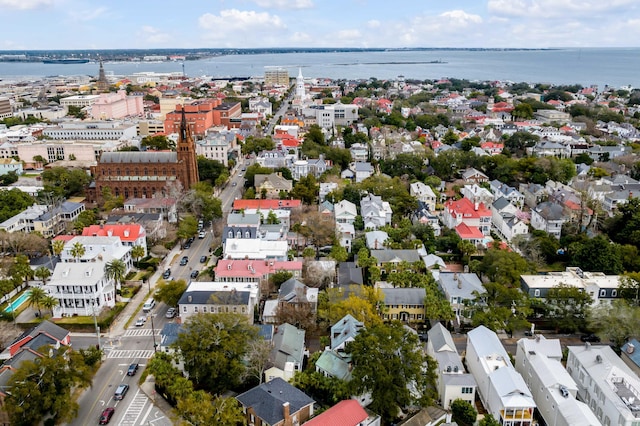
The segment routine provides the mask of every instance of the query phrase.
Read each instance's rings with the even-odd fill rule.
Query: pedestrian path
[[[112,350],[108,352],[107,358],[128,358],[126,359],[135,358],[142,358],[147,359],[151,358],[154,352],[153,350]]]
[[[149,400],[145,393],[142,392],[138,389],[133,399],[128,406],[119,424],[121,426],[135,426]]]
[[[135,329],[127,329],[123,335],[123,337],[139,337],[152,336],[153,334],[153,330],[151,329],[142,329],[139,328]],[[162,330],[156,329],[155,330],[155,335],[160,335],[161,331]]]

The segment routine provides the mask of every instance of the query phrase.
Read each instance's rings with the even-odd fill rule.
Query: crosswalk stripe
[[[127,329],[123,335],[123,337],[139,337],[152,336],[153,334],[153,330],[149,329]],[[161,330],[157,329],[155,329],[155,333],[156,335],[160,335]]]
[[[107,358],[141,358],[148,359],[152,357],[154,352],[153,350],[112,350],[108,352]]]

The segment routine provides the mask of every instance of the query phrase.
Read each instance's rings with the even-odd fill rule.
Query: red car
[[[115,411],[115,408],[111,407],[107,407],[102,413],[100,417],[99,423],[100,425],[104,425],[108,424]]]

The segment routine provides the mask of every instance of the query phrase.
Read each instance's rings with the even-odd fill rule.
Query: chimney
[[[290,418],[290,406],[289,402],[284,402],[283,405],[283,418],[286,424],[287,420]]]
[[[632,343],[628,343],[626,351],[628,354],[632,354],[634,352],[635,348],[635,347]]]

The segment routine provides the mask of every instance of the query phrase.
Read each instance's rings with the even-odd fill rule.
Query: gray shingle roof
[[[301,391],[280,378],[276,378],[237,396],[236,399],[245,407],[251,407],[257,416],[265,422],[269,424],[275,424],[283,420],[283,404],[289,401],[291,414],[296,413],[306,406],[313,404],[314,400]]]
[[[177,152],[149,152],[123,151],[121,152],[103,152],[100,158],[100,163],[116,163],[120,164],[127,163],[177,163]]]
[[[384,301],[385,305],[422,305],[426,296],[426,290],[423,288],[383,288],[381,290],[384,295]]]

